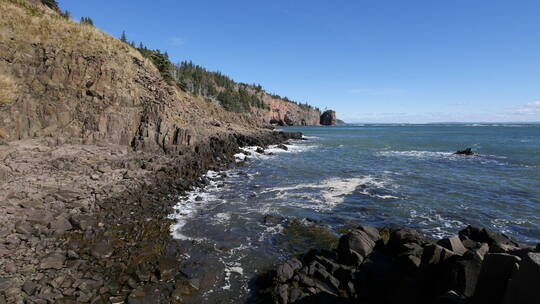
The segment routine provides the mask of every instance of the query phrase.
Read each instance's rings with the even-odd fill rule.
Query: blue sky
[[[460,0],[444,1],[432,0],[284,1],[280,0],[238,1],[109,0],[77,1],[59,0],[62,9],[68,9],[77,21],[81,16],[90,16],[98,28],[118,37],[124,29],[129,39],[167,52],[173,61],[190,60],[211,70],[219,70],[238,81],[261,84],[269,91],[320,107],[336,109],[339,117],[348,122],[376,122],[499,121],[540,121],[540,1]]]

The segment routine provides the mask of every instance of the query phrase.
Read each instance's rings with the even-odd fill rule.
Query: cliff
[[[2,0],[0,15],[0,87],[1,91],[0,116],[0,137],[6,141],[45,137],[54,139],[59,143],[101,143],[131,145],[136,149],[174,151],[179,154],[184,150],[195,150],[196,146],[211,137],[239,133],[245,134],[257,131],[260,124],[247,114],[228,112],[218,105],[197,98],[165,82],[154,65],[133,48],[91,26],[83,25],[63,18],[57,13],[40,4],[33,5],[28,2]]]
[[[311,107],[306,107],[278,98],[265,94],[263,101],[268,107],[267,109],[253,108],[252,111],[257,120],[265,124],[271,124],[283,126],[310,126],[319,125],[320,115],[321,115],[319,110]]]

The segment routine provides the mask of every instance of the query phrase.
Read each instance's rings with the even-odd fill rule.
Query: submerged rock
[[[459,155],[473,155],[475,154],[472,150],[471,148],[467,148],[463,150],[459,150],[455,152],[454,153],[454,154]]]

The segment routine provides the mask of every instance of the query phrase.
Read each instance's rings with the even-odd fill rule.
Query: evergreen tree
[[[127,43],[128,43],[127,37],[125,31],[122,31],[122,33],[120,39],[122,42]]]
[[[87,17],[81,17],[80,22],[82,24],[93,26],[94,26],[93,20],[91,18]]]
[[[65,11],[60,13],[62,17],[69,20],[70,18],[71,20],[71,15],[70,11],[66,10]]]

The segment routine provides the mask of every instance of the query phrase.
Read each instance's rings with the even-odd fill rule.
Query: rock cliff
[[[320,124],[323,125],[336,125],[337,123],[337,121],[336,112],[332,110],[326,110],[320,117]]]
[[[320,110],[313,108],[300,106],[300,105],[267,95],[262,99],[269,108],[270,109],[265,109],[253,108],[253,114],[257,120],[263,123],[284,126],[310,126],[319,125],[320,115]]]
[[[196,146],[210,137],[236,133],[248,133],[257,131],[259,123],[249,115],[227,112],[218,105],[206,102],[167,84],[154,66],[133,48],[91,26],[83,25],[63,18],[55,12],[41,5],[32,5],[27,2],[2,0],[0,35],[0,85],[2,100],[0,104],[0,138],[8,141],[44,137],[54,138],[60,143],[102,143],[130,145],[137,149],[173,151],[180,154],[185,149],[194,150]]]

